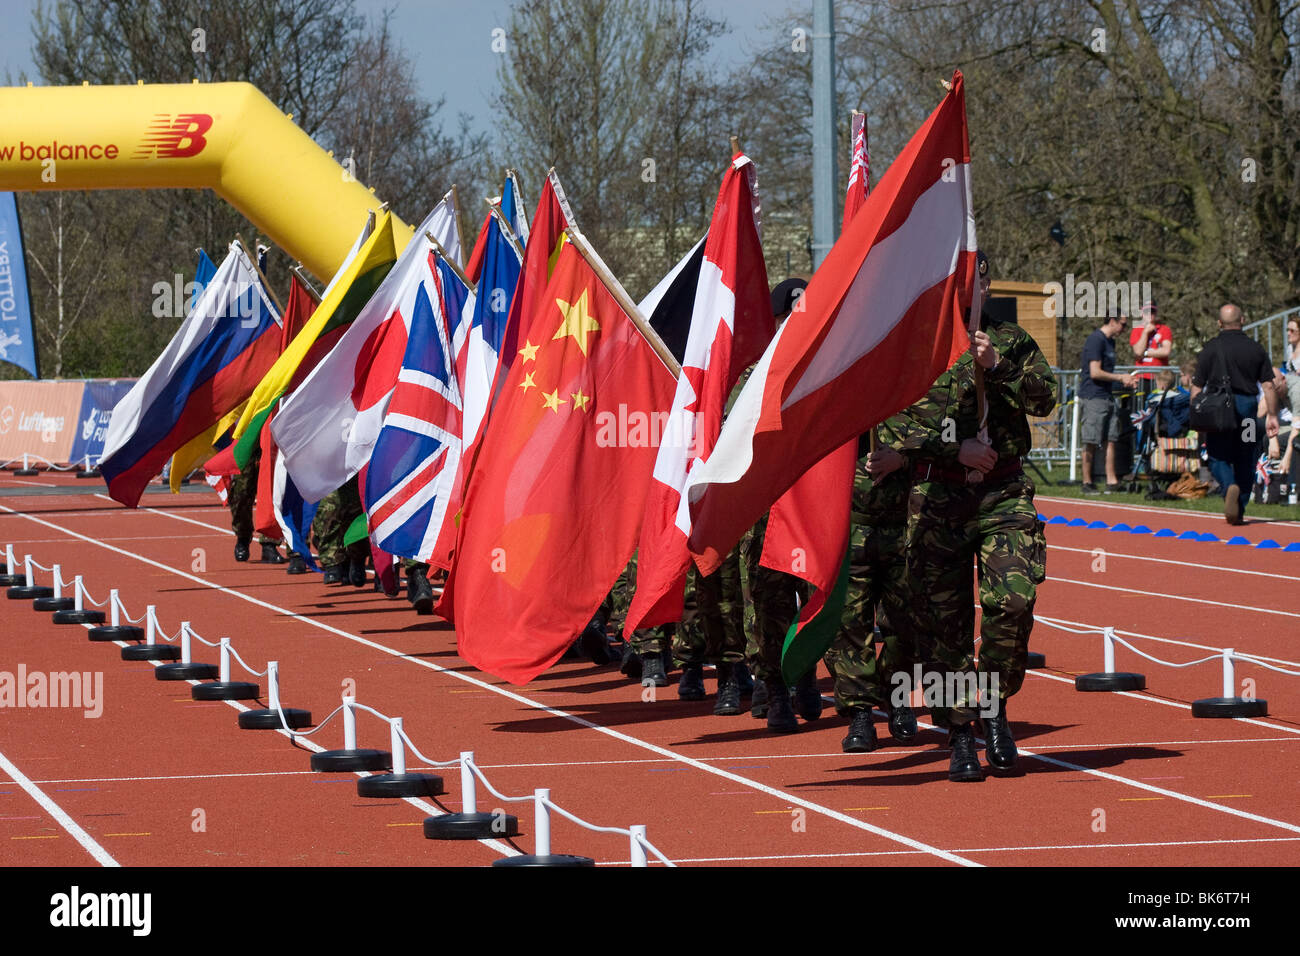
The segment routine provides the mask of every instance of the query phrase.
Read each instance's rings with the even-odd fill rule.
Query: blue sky
[[[393,10],[393,31],[418,64],[424,94],[433,101],[445,96],[444,120],[450,122],[460,111],[472,115],[476,129],[490,128],[490,101],[498,87],[496,72],[499,55],[491,50],[492,30],[506,25],[511,4],[508,0],[358,0],[357,7],[364,16],[377,16],[387,9]],[[716,47],[720,67],[743,61],[771,40],[774,28],[766,26],[773,17],[793,8],[805,8],[807,20],[811,22],[811,0],[705,0],[704,5],[709,14],[728,20],[733,29]],[[32,13],[38,0],[0,0],[0,82],[7,75],[36,74],[30,54]]]

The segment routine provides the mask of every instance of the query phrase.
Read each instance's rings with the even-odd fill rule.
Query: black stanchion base
[[[197,701],[243,700],[256,699],[259,695],[259,687],[256,683],[236,681],[215,681],[210,683],[200,684],[193,687],[191,692],[192,698]]]
[[[313,754],[310,759],[310,766],[313,771],[325,772],[386,771],[391,769],[392,757],[390,752],[371,749],[340,749]]]
[[[101,472],[96,468],[88,470],[80,470],[76,472],[76,478],[81,479],[94,479],[102,477]]]
[[[492,862],[492,867],[595,867],[594,859],[581,856],[562,854],[550,854],[548,855],[524,855],[500,858]]]
[[[164,664],[155,668],[154,675],[156,679],[164,681],[205,680],[215,679],[219,673],[219,668],[215,665],[195,662],[185,663],[179,662]]]
[[[32,468],[26,468],[24,469],[17,469],[12,472],[13,475],[17,477],[34,477],[39,475],[39,470]]]
[[[1047,667],[1046,662],[1045,655],[1037,652],[1028,652],[1026,667],[1028,669],[1039,669]]]
[[[70,597],[44,597],[33,600],[33,609],[37,611],[48,612],[61,612],[73,609],[75,605],[74,599]]]
[[[511,815],[487,813],[453,813],[425,818],[423,825],[424,836],[428,839],[441,840],[476,840],[519,836],[518,819]]]
[[[87,633],[88,639],[94,642],[125,641],[137,641],[145,638],[143,629],[133,626],[118,626],[108,625],[91,628]]]
[[[75,610],[58,610],[52,616],[53,624],[101,624],[105,619],[104,612],[92,609],[84,609],[79,611]]]
[[[25,575],[21,574],[6,573],[0,574],[0,586],[9,587],[25,585]]]
[[[390,773],[365,777],[358,780],[357,791],[360,797],[377,798],[433,797],[446,793],[442,779],[439,775],[418,773]]]
[[[1129,672],[1116,672],[1110,673],[1098,672],[1077,676],[1075,681],[1076,691],[1092,692],[1113,691],[1131,691],[1145,689],[1145,675]]]
[[[242,712],[238,715],[238,725],[241,729],[264,730],[278,730],[283,728],[278,711],[273,709],[256,709]],[[290,730],[295,730],[312,725],[311,713],[305,710],[283,707],[284,721]]]
[[[170,645],[160,644],[151,645],[143,644],[124,647],[121,652],[121,659],[125,661],[178,661],[181,655],[180,649]]]
[[[10,587],[6,593],[9,600],[30,600],[53,597],[53,587],[19,585],[21,586]]]
[[[1192,716],[1199,718],[1219,718],[1262,717],[1267,716],[1267,701],[1261,699],[1227,698],[1218,697],[1195,700],[1192,704]]]

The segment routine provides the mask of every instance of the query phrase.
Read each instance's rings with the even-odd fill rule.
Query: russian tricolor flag
[[[149,480],[159,472],[174,452],[243,402],[278,358],[281,335],[277,313],[252,264],[240,245],[232,242],[230,252],[163,353],[112,412],[101,467],[111,497],[129,507],[135,507]]]

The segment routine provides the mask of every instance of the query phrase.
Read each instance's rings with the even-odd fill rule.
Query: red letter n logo
[[[169,114],[157,114],[135,154],[135,158],[186,158],[195,156],[203,150],[207,142],[204,136],[210,129],[214,119],[208,114],[178,114],[174,120]]]

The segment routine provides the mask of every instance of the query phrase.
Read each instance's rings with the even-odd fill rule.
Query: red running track
[[[1072,676],[1101,668],[1101,637],[1049,627],[1046,618],[1080,629],[1113,626],[1138,648],[1171,662],[1191,661],[1229,645],[1300,672],[1300,607],[1288,599],[1300,581],[1300,555],[1057,526],[1049,527],[1049,579],[1041,588],[1033,648],[1048,655],[1049,670],[1032,672],[1009,710],[1022,750],[1022,774],[968,786],[949,784],[943,737],[925,729],[910,748],[895,745],[877,721],[885,747],[865,756],[839,752],[846,723],[831,712],[793,736],[773,736],[749,716],[713,717],[710,702],[681,702],[672,686],[647,699],[611,667],[563,663],[522,689],[478,673],[458,658],[449,626],[366,589],[325,588],[318,576],[288,577],[282,568],[233,562],[227,514],[211,495],[150,496],[132,513],[103,498],[72,495],[0,498],[0,543],[83,577],[96,600],[116,586],[133,616],[153,602],[169,635],[186,619],[208,641],[227,636],[251,666],[280,661],[284,701],[323,720],[350,688],[363,704],[404,720],[406,732],[426,755],[443,761],[471,749],[495,787],[512,797],[548,787],[556,803],[598,825],[646,824],[650,840],[677,864],[1255,865],[1300,863],[1300,817],[1293,799],[1300,772],[1300,679],[1242,664],[1237,678],[1253,679],[1271,714],[1260,720],[1197,720],[1189,702],[1221,693],[1217,661],[1177,670],[1146,663],[1121,646],[1118,666],[1147,673],[1148,691],[1129,694],[1080,694]],[[482,865],[532,846],[532,804],[512,804],[524,835],[510,842],[443,843],[424,840],[419,826],[435,804],[358,798],[353,774],[312,774],[308,749],[275,732],[238,730],[231,704],[192,702],[187,684],[153,680],[150,665],[122,663],[115,644],[91,644],[80,626],[56,626],[27,602],[7,601],[0,612],[0,671],[103,673],[102,716],[70,708],[0,708],[0,860],[10,864],[81,865],[111,860],[124,865]],[[582,830],[555,815],[552,848],[614,865],[630,860],[625,838]],[[1158,511],[1123,516],[1130,523],[1224,532],[1212,517]],[[1120,521],[1100,503],[1041,500],[1043,513]],[[388,749],[387,725],[364,712],[358,716],[360,745]],[[326,749],[342,746],[337,717],[310,740]],[[458,773],[450,768],[442,808],[459,810]],[[1300,538],[1295,526],[1270,523],[1266,535],[1284,543]],[[479,788],[480,810],[505,806]],[[217,652],[196,644],[195,658],[215,663]]]

